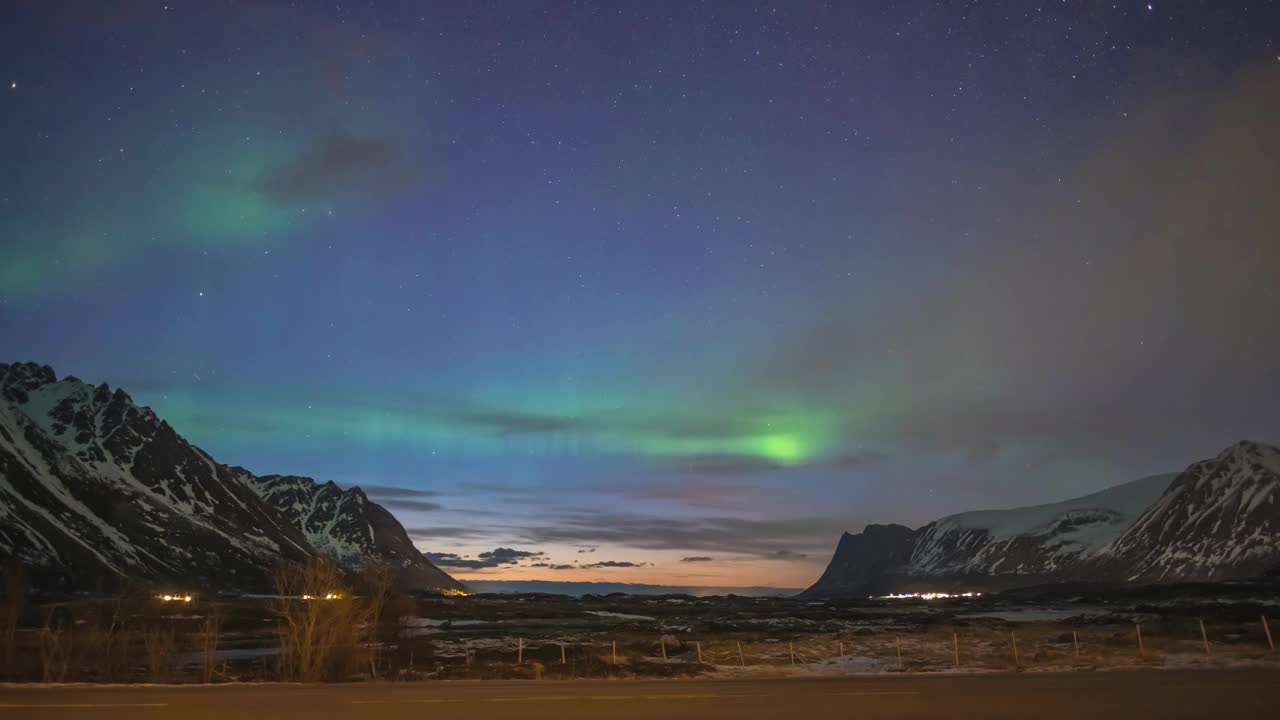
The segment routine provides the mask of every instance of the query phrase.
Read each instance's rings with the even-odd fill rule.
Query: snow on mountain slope
[[[945,517],[922,528],[911,558],[909,573],[917,575],[1009,574],[1022,575],[1049,575],[1088,560],[1122,534],[1128,526],[1167,489],[1175,475],[1167,474],[1140,479],[1079,498],[1056,503],[1004,510],[966,512]]]
[[[124,391],[88,385],[70,377],[58,382],[51,369],[31,364],[0,365],[0,553],[13,556],[72,585],[113,581],[122,576],[179,579],[187,583],[262,582],[270,565],[283,559],[300,559],[312,552],[298,531],[198,449],[191,446],[148,409],[136,407]]]
[[[1280,449],[1254,442],[1241,442],[1227,449],[1211,460],[1197,462],[1175,478],[1165,493],[1107,548],[1107,554],[1115,558],[1116,568],[1130,580],[1155,581],[1215,579],[1262,573],[1280,563]]]
[[[418,588],[441,588],[462,589],[462,585],[437,568],[418,551],[404,529],[384,508],[370,501],[358,486],[343,490],[332,482],[319,483],[308,477],[272,475],[257,477],[241,470],[244,481],[267,502],[287,515],[295,527],[300,528],[313,547],[332,556],[347,569],[356,570],[369,558],[379,558],[394,567],[403,586]]]
[[[398,522],[356,489],[347,492],[328,526],[303,525],[291,508],[277,508],[258,495],[259,481],[243,469],[225,467],[185,440],[148,408],[136,406],[124,391],[85,384],[70,376],[59,381],[50,368],[28,363],[0,364],[0,559],[14,557],[29,566],[42,584],[82,588],[113,584],[125,576],[171,581],[187,586],[230,588],[266,587],[272,567],[282,561],[299,561],[318,552],[333,553],[347,568],[373,557],[391,562],[417,588],[446,588],[458,585],[419,554]]]

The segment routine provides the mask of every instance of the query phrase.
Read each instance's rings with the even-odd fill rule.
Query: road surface
[[[757,718],[808,720],[831,718],[1063,718],[1093,720],[1110,718],[1280,718],[1280,670],[1128,672],[1006,675],[651,681],[558,681],[393,683],[309,686],[268,684],[263,685],[120,687],[0,687],[0,717],[10,720],[25,718],[90,718],[94,720],[174,720],[341,719],[490,720],[544,718],[559,720],[653,720]]]

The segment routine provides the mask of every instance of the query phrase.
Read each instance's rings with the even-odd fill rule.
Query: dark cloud
[[[808,555],[803,553],[798,553],[785,549],[781,549],[772,553],[766,554],[764,557],[775,560],[789,560],[804,559],[808,557]]]
[[[517,550],[512,548],[498,547],[491,551],[479,553],[478,558],[491,560],[503,564],[513,564],[522,559],[545,557],[546,553],[541,551],[529,551]]]
[[[686,556],[679,561],[683,563],[691,563],[712,562],[714,558],[707,556]]]
[[[377,503],[389,509],[411,511],[428,512],[442,509],[441,505],[437,503],[426,501],[407,499],[387,498],[374,498]]]
[[[445,526],[437,527],[413,527],[405,529],[412,539],[431,540],[444,538],[453,539],[476,539],[492,537],[496,531],[490,528],[479,527]]]
[[[385,194],[401,190],[414,176],[403,162],[404,151],[389,142],[377,139],[361,139],[340,134],[322,139],[292,160],[270,171],[259,180],[257,189],[271,201],[281,205],[292,205],[313,201],[323,201],[354,192],[366,194]]]
[[[627,561],[602,561],[593,563],[587,564],[579,566],[585,569],[608,568],[637,568],[648,567],[650,563],[638,563]]]
[[[775,496],[777,492],[737,479],[713,477],[705,479],[691,479],[680,482],[648,479],[644,482],[620,487],[613,490],[626,497],[641,500],[673,501],[682,505],[710,510],[738,510],[760,505]]]
[[[361,489],[371,498],[422,498],[440,496],[439,492],[431,490],[425,490],[395,486],[373,485],[360,485]]]
[[[465,570],[475,570],[514,565],[525,559],[544,558],[546,553],[539,551],[527,551],[510,548],[498,547],[493,550],[480,553],[474,558],[467,556],[461,556],[455,553],[433,552],[424,553],[425,557],[441,568]],[[542,565],[534,564],[534,568]]]
[[[577,553],[581,554],[590,553],[595,553],[597,549],[596,547],[584,547],[578,549]]]
[[[829,552],[836,538],[846,529],[856,526],[849,517],[805,517],[771,520],[718,516],[675,518],[650,515],[573,510],[550,516],[545,524],[506,528],[508,534],[534,545],[590,543],[650,550],[676,550],[764,555],[774,554],[780,545],[820,553]]]
[[[528,567],[556,570],[564,570],[573,569],[580,566],[569,564],[556,564],[548,562],[536,562],[538,563],[533,563]]]

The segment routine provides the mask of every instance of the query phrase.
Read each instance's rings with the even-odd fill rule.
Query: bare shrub
[[[147,659],[149,677],[152,682],[167,682],[171,678],[175,659],[176,637],[175,629],[172,624],[151,624],[143,629],[143,643]]]
[[[380,650],[379,634],[384,609],[391,594],[391,589],[394,577],[391,567],[386,562],[368,562],[363,569],[361,577],[361,585],[364,592],[363,610],[366,632],[366,638],[371,676],[375,679],[379,677],[378,667],[381,655]]]
[[[6,564],[3,573],[3,603],[0,608],[0,649],[3,655],[4,678],[13,678],[16,673],[15,663],[16,645],[16,631],[22,615],[25,611],[30,589],[25,567],[15,559]]]
[[[45,614],[45,621],[38,634],[42,673],[42,682],[65,682],[70,664],[71,629],[52,610]]]
[[[273,603],[280,645],[279,668],[282,679],[310,682],[340,680],[352,676],[360,665],[360,628],[367,618],[364,606],[352,598],[350,588],[345,584],[341,573],[332,561],[322,558],[311,558],[304,564],[285,565],[277,568],[273,578],[278,599]]]
[[[202,681],[206,684],[212,683],[215,675],[218,648],[223,617],[221,606],[211,604],[206,612],[203,625],[199,634],[199,639],[202,664]]]

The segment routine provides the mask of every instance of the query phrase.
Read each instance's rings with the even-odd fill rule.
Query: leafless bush
[[[153,624],[144,628],[142,633],[150,680],[154,682],[166,682],[171,678],[175,658],[176,636],[175,630],[172,624]]]
[[[4,676],[11,679],[15,674],[16,631],[27,602],[29,593],[29,584],[25,568],[16,559],[6,564],[3,573],[3,604],[0,608],[0,641],[2,647]]]
[[[285,565],[277,569],[273,578],[278,599],[274,604],[280,648],[279,665],[281,678],[309,682],[345,679],[353,674],[360,665],[360,628],[367,620],[367,607],[355,600],[336,565],[327,559],[314,558],[301,565]]]
[[[216,605],[210,605],[205,615],[204,622],[199,635],[200,649],[202,661],[202,681],[206,684],[213,682],[216,666],[217,654],[222,621],[222,609]]]
[[[361,584],[364,592],[363,611],[366,631],[366,645],[368,652],[371,676],[375,679],[379,677],[378,667],[380,658],[379,632],[384,608],[391,594],[391,589],[394,577],[390,566],[382,562],[370,562],[362,569]]]
[[[70,663],[71,629],[52,610],[45,614],[45,621],[38,634],[43,683],[61,682],[66,679]]]

